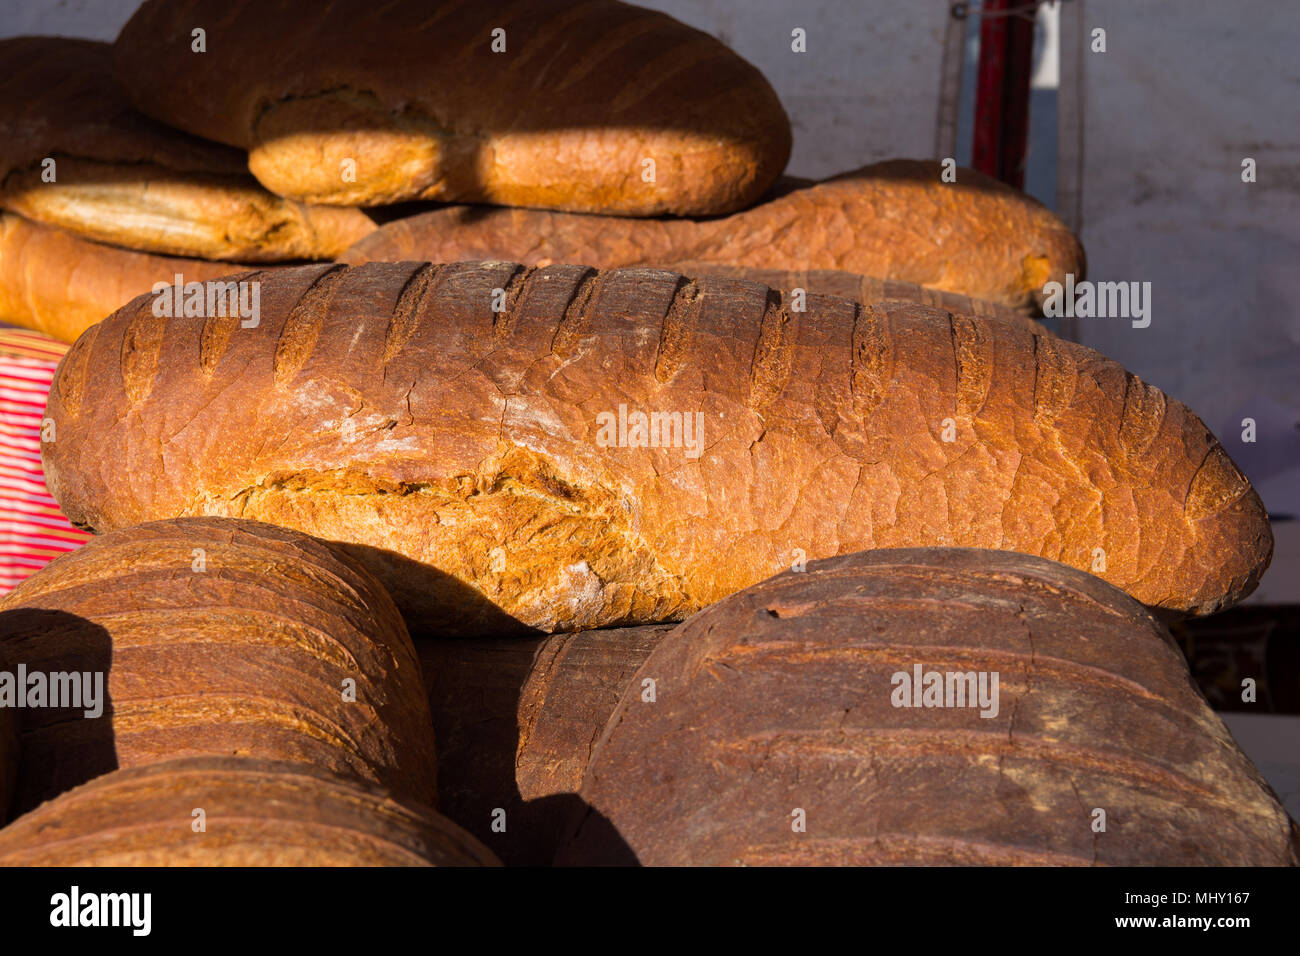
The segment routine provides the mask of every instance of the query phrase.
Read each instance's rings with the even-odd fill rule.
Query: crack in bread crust
[[[705,606],[682,578],[659,567],[652,549],[634,527],[620,497],[599,486],[576,487],[554,473],[546,462],[525,449],[505,450],[494,469],[435,482],[381,482],[361,472],[303,473],[270,476],[225,498],[197,502],[191,513],[268,521],[360,546],[357,556],[388,579],[400,606],[438,617],[466,585],[521,624],[547,631],[583,629],[618,620],[677,620]],[[419,529],[414,546],[396,567],[385,555],[391,522],[400,520]]]

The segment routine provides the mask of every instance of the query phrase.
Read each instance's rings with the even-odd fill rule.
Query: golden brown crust
[[[397,801],[379,788],[337,777],[307,765],[240,757],[191,757],[108,773],[41,806],[0,831],[0,866],[491,866],[500,864],[482,844],[441,816],[420,806]]]
[[[34,329],[71,344],[88,328],[160,282],[174,282],[178,273],[187,282],[204,282],[240,271],[239,264],[154,255],[122,249],[86,240],[66,231],[30,222],[16,215],[0,212],[0,321]]]
[[[436,795],[433,744],[419,666],[401,617],[384,589],[364,570],[319,541],[280,527],[226,519],[185,519],[144,524],[98,538],[50,563],[0,600],[0,622],[6,656],[32,673],[102,674],[101,715],[85,715],[85,707],[31,710],[22,727],[22,756],[16,805],[27,809],[102,772],[180,756],[233,754],[309,763],[334,773],[376,782],[401,795],[433,804]]]
[[[837,270],[786,270],[762,269],[711,262],[685,261],[665,263],[646,263],[650,266],[680,273],[688,277],[719,276],[756,282],[787,294],[799,288],[808,294],[838,297],[861,304],[879,304],[887,307],[893,304],[910,302],[935,307],[945,312],[1009,322],[1035,334],[1051,335],[1045,326],[1017,309],[955,293],[926,287],[905,281],[883,279]]]
[[[712,37],[660,13],[608,0],[538,0],[512,4],[446,0],[433,7],[420,0],[389,2],[377,21],[370,0],[338,0],[308,8],[288,0],[170,0],[144,3],[123,29],[114,48],[117,75],[139,109],[176,127],[250,150],[250,169],[272,192],[315,203],[368,205],[424,198],[642,215],[726,213],[755,201],[775,181],[789,156],[790,125],[773,90],[757,70]],[[192,53],[191,30],[204,23],[208,53]],[[505,30],[505,52],[492,52],[495,29]],[[644,159],[654,160],[654,182],[645,181]],[[355,161],[354,182],[342,175],[347,160]],[[310,44],[285,42],[308,34]]]
[[[664,638],[629,683],[592,756],[581,793],[591,810],[559,862],[608,863],[635,858],[645,865],[1296,865],[1287,813],[1189,678],[1185,660],[1165,629],[1138,604],[1097,578],[1039,558],[1006,552],[932,548],[852,554],[809,564],[803,573],[786,572],[710,607]],[[927,673],[960,674],[984,675],[984,700],[923,696],[894,675],[914,676]],[[640,686],[653,679],[656,699],[646,702]]]
[[[313,207],[280,198],[262,189],[248,172],[245,155],[237,149],[197,139],[164,126],[132,110],[112,78],[109,44],[58,37],[30,36],[0,40],[0,205],[36,221],[68,229],[84,237],[148,252],[252,262],[334,257],[375,228],[373,222],[360,210]],[[54,182],[45,181],[45,159],[54,159]]]
[[[1078,240],[1055,215],[1035,200],[973,170],[960,169],[957,183],[942,183],[937,162],[894,160],[869,166],[784,195],[724,218],[711,220],[640,220],[517,209],[445,208],[390,222],[346,252],[342,260],[356,265],[367,261],[505,259],[532,265],[571,263],[601,268],[692,262],[765,270],[835,270],[907,282],[1015,308],[1031,309],[1040,301],[1044,282],[1085,273],[1084,253]]]
[[[512,262],[431,265],[396,263],[285,269],[261,280],[261,323],[202,346],[230,320],[153,318],[150,297],[137,300],[82,337],[61,363],[47,409],[60,439],[43,446],[47,484],[70,518],[102,531],[165,516],[212,514],[258,518],[349,544],[413,617],[471,633],[491,633],[512,619],[549,631],[676,620],[798,561],[878,547],[953,545],[1021,550],[1092,570],[1147,603],[1175,611],[1209,613],[1251,592],[1271,557],[1272,537],[1260,499],[1195,414],[1090,349],[1001,322],[948,314],[923,305],[869,306],[809,295],[804,313],[759,284],[641,269],[600,272],[569,265],[527,271]],[[631,439],[633,412],[659,415],[660,448]]]

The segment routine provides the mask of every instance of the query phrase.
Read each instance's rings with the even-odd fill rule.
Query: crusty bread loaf
[[[792,145],[789,123],[773,90],[760,73],[714,38],[657,12],[609,0],[531,0],[527,4],[462,0],[392,0],[378,17],[369,0],[343,0],[307,7],[294,0],[147,0],[124,27],[114,47],[116,72],[138,108],[170,125],[250,151],[249,168],[269,190],[304,201],[348,205],[370,205],[422,198],[640,215],[726,213],[756,201],[781,173]],[[192,53],[192,31],[203,24],[208,53]],[[309,35],[311,43],[288,42]]]
[[[550,865],[592,749],[630,678],[672,624],[634,628],[596,630],[544,637],[417,641],[438,748],[439,811],[485,842],[507,865]]]
[[[918,284],[1025,310],[1040,302],[1045,281],[1084,274],[1084,253],[1077,239],[1053,213],[1031,198],[973,170],[960,170],[957,183],[942,183],[937,162],[898,160],[875,164],[786,195],[719,220],[636,220],[526,210],[450,207],[390,222],[360,241],[341,258],[348,262],[419,260],[450,262],[472,259],[508,259],[531,265],[571,263],[603,268],[693,261],[768,270],[838,270]]]
[[[669,864],[908,864],[1295,865],[1287,813],[1190,680],[1185,660],[1166,630],[1142,607],[1099,579],[1039,558],[1005,552],[955,549],[911,549],[840,556],[780,575],[704,610],[663,639],[632,679],[592,756],[582,790],[590,821],[560,853],[560,862]],[[640,684],[653,679],[655,699],[647,703]]]
[[[149,252],[251,262],[333,258],[376,226],[361,210],[302,205],[269,193],[248,173],[246,156],[239,150],[190,137],[133,111],[112,77],[110,45],[89,40],[41,36],[0,39],[0,205],[39,222],[66,228],[88,238]]]
[[[1177,611],[1211,612],[1252,591],[1271,554],[1271,532],[1259,497],[1195,414],[1088,348],[995,321],[947,316],[921,304],[881,308],[810,296],[802,313],[760,284],[647,270],[594,271],[572,265],[533,270],[498,262],[431,266],[409,263],[287,268],[261,281],[261,324],[246,330],[230,319],[156,318],[146,296],[83,334],[61,363],[47,408],[59,440],[43,445],[47,484],[71,520],[101,531],[187,514],[234,515],[277,523],[351,545],[414,620],[436,621],[442,632],[495,633],[511,619],[548,631],[676,620],[801,560],[878,547],[954,545],[1035,552],[1097,573],[1150,604]]]
[[[100,715],[88,714],[84,695],[77,706],[24,711],[17,805],[25,810],[103,772],[188,755],[244,755],[309,763],[334,773],[374,781],[400,795],[435,802],[433,739],[420,671],[406,628],[386,592],[368,573],[324,544],[294,531],[248,521],[204,518],[148,523],[99,538],[54,561],[0,601],[0,644],[9,660],[25,665],[28,673],[101,674]]]
[[[884,279],[838,270],[780,270],[758,269],[711,262],[687,261],[649,264],[656,268],[662,268],[690,277],[719,276],[756,282],[788,294],[800,288],[807,294],[838,297],[862,304],[876,304],[888,306],[899,303],[917,303],[934,307],[946,313],[1007,321],[1038,334],[1051,334],[1044,325],[1015,308],[955,293],[897,280]]]
[[[0,213],[0,320],[34,330],[70,343],[89,327],[160,282],[173,283],[178,273],[187,282],[206,282],[240,270],[236,264],[144,254],[84,240],[64,230],[32,223],[16,215]]]
[[[579,790],[593,746],[622,695],[624,686],[671,626],[660,626],[588,631],[573,635],[557,635],[546,639],[539,648],[520,695],[518,713],[520,735],[515,778],[525,801]]]
[[[499,864],[482,844],[443,817],[423,807],[398,801],[379,788],[335,776],[303,764],[227,756],[183,758],[108,773],[47,803],[0,830],[0,866],[474,866]]]

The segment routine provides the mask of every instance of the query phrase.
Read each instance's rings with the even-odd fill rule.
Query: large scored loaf
[[[1191,681],[1184,658],[1164,627],[1138,604],[1097,578],[1044,559],[1006,552],[961,549],[902,549],[841,556],[787,572],[710,607],[665,637],[633,677],[593,753],[580,794],[589,806],[560,862],[665,864],[1296,865],[1286,811]],[[656,690],[649,701],[640,686],[648,680]]]
[[[146,254],[89,241],[61,229],[32,223],[16,215],[0,212],[0,321],[22,326],[70,343],[84,331],[142,293],[148,292],[158,283],[174,283],[179,275],[183,283],[210,281],[239,270],[239,266],[230,263]]]
[[[657,12],[609,0],[537,0],[511,4],[478,0],[397,0],[384,4],[380,17],[369,0],[341,0],[308,6],[293,0],[147,0],[124,27],[115,45],[115,70],[138,108],[170,125],[250,151],[249,168],[272,192],[314,203],[370,205],[422,198],[640,215],[727,213],[757,200],[782,171],[791,147],[790,125],[773,90],[758,71],[714,38]],[[194,54],[194,29],[205,29],[206,54]],[[288,42],[309,35],[311,43]]]
[[[354,265],[366,261],[504,259],[535,265],[574,263],[604,268],[692,261],[767,270],[838,270],[918,284],[1017,308],[1030,308],[1040,301],[1044,282],[1085,271],[1084,252],[1078,240],[1054,214],[1031,198],[973,170],[960,169],[956,183],[943,182],[936,162],[897,160],[872,165],[792,192],[725,218],[709,220],[640,220],[517,209],[450,207],[395,220],[360,241],[341,258]]]
[[[447,631],[491,633],[511,618],[546,631],[676,620],[801,560],[878,547],[948,545],[1017,549],[1092,570],[1150,605],[1205,614],[1252,591],[1271,554],[1272,537],[1260,499],[1198,417],[1094,351],[1005,323],[949,315],[921,305],[874,307],[810,295],[802,312],[760,284],[651,270],[525,269],[511,262],[302,267],[259,278],[263,310],[255,329],[228,318],[158,319],[144,296],[83,335],[61,363],[46,411],[59,436],[42,447],[48,485],[70,520],[101,531],[180,514],[234,515],[281,524],[344,543],[384,581],[408,616]]]
[[[376,227],[361,210],[306,205],[281,198],[261,187],[247,171],[247,157],[239,150],[195,138],[158,123],[132,110],[112,77],[110,45],[89,40],[41,36],[0,39],[0,205],[34,220],[69,229],[85,237],[150,252],[228,260],[275,261],[310,258],[331,259]]]
[[[337,774],[383,785],[394,793],[431,804],[436,801],[433,739],[419,666],[402,620],[384,589],[354,562],[304,534],[264,524],[230,519],[190,518],[143,524],[94,539],[76,551],[59,557],[0,601],[0,654],[30,675],[43,674],[52,694],[56,675],[70,675],[78,694],[24,712],[16,805],[25,810],[100,773],[187,755],[245,755],[310,764]]]
[[[309,765],[236,756],[183,758],[107,773],[46,803],[0,830],[0,866],[464,866],[499,865],[489,850],[454,824],[423,806],[397,800],[379,788],[332,775]]]

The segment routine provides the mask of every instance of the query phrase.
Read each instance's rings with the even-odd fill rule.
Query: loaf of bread
[[[64,230],[32,223],[16,215],[0,213],[0,321],[32,329],[66,342],[73,342],[84,330],[161,282],[173,283],[179,274],[185,282],[206,282],[241,271],[235,264],[146,254],[88,241]]]
[[[714,38],[657,12],[609,0],[540,0],[508,5],[477,0],[392,0],[378,17],[370,0],[340,0],[308,8],[293,0],[147,0],[124,27],[115,45],[116,72],[138,109],[175,127],[250,151],[249,168],[269,190],[305,202],[368,206],[419,198],[640,215],[707,215],[733,211],[757,200],[781,173],[792,145],[789,122],[774,92],[758,71]],[[209,53],[195,55],[192,32],[202,24]]]
[[[896,160],[862,168],[720,219],[652,221],[566,214],[524,209],[445,208],[390,222],[360,241],[342,257],[345,262],[420,260],[447,262],[474,259],[508,259],[531,265],[570,263],[602,268],[682,262],[706,262],[766,270],[838,270],[912,283],[1026,310],[1041,301],[1043,283],[1084,272],[1084,253],[1077,239],[1053,213],[1031,198],[973,170],[960,169],[956,183],[943,183],[937,162]]]
[[[334,776],[302,764],[226,756],[182,758],[109,773],[52,800],[0,830],[0,866],[464,866],[499,865],[485,846],[444,818],[423,807],[398,801],[379,788]]]
[[[438,748],[439,810],[488,845],[508,865],[542,866],[551,864],[566,820],[573,810],[591,750],[632,675],[672,625],[598,630],[541,637],[417,641]]]
[[[898,280],[882,279],[839,270],[767,270],[709,262],[688,261],[650,264],[691,277],[719,276],[756,282],[791,295],[801,288],[804,293],[843,298],[861,304],[878,304],[917,303],[933,307],[948,313],[1010,322],[1038,334],[1051,334],[1044,325],[1015,308],[962,295]]]
[[[402,620],[383,588],[361,568],[323,543],[293,531],[248,521],[193,518],[145,524],[104,536],[52,562],[0,601],[0,646],[8,659],[54,684],[54,674],[70,674],[80,693],[23,713],[17,806],[25,810],[103,772],[189,755],[243,755],[313,764],[333,773],[379,783],[398,795],[432,803],[436,800],[432,731],[419,666]]]
[[[1272,538],[1260,499],[1198,417],[1094,351],[1001,322],[948,315],[921,305],[874,307],[810,295],[802,312],[763,285],[724,278],[687,279],[674,273],[488,262],[436,266],[402,263],[284,268],[261,282],[261,321],[249,330],[226,318],[156,318],[145,296],[85,333],[62,361],[46,408],[59,438],[43,445],[47,485],[72,521],[103,532],[157,518],[204,514],[255,518],[344,543],[382,579],[411,620],[434,621],[442,633],[494,634],[512,619],[549,632],[676,620],[800,561],[877,547],[948,545],[1017,549],[1094,571],[1151,606],[1206,614],[1250,593],[1271,556]]]
[[[896,864],[1228,866],[1295,865],[1288,815],[1189,678],[1186,662],[1166,630],[1145,609],[1103,581],[1053,562],[1008,552],[944,548],[889,550],[836,557],[779,575],[707,609],[665,637],[632,679],[595,749],[580,793],[591,809],[558,858],[565,863],[639,862],[648,865]],[[653,680],[652,703],[640,688]]]
[[[17,776],[19,759],[18,712],[10,702],[5,702],[6,696],[17,692],[15,669],[8,664],[5,647],[0,643],[0,828],[7,822]]]
[[[361,210],[302,205],[269,193],[248,173],[246,156],[237,149],[196,139],[134,112],[112,78],[110,45],[89,40],[41,36],[0,39],[0,205],[39,222],[65,228],[85,237],[148,252],[254,262],[333,258],[376,226]]]

